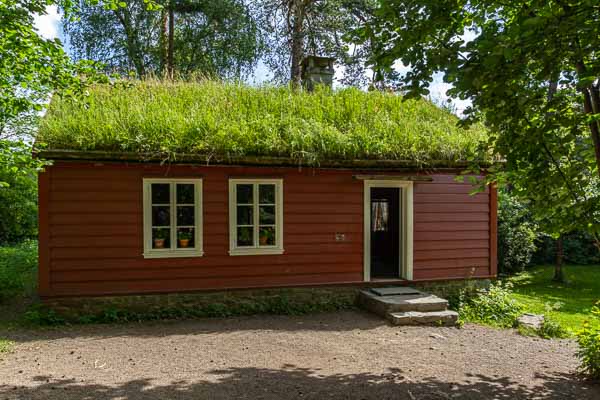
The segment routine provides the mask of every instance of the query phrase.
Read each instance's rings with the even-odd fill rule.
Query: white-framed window
[[[195,257],[203,255],[202,240],[202,179],[143,178],[144,252],[144,258],[183,257]]]
[[[281,179],[229,179],[229,209],[230,255],[248,255],[283,254],[283,183]]]

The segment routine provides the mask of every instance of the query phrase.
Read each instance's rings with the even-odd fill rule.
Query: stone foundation
[[[268,289],[166,294],[89,297],[57,298],[44,300],[43,305],[65,320],[75,322],[89,319],[96,321],[127,319],[147,319],[209,317],[258,314],[262,313],[277,314],[300,314],[315,311],[332,311],[354,307],[358,289],[353,287],[332,287],[328,288],[302,288]]]
[[[237,290],[210,292],[115,296],[59,298],[45,299],[42,304],[61,318],[69,322],[104,322],[124,320],[136,320],[207,317],[224,317],[238,315],[265,314],[298,314],[349,309],[355,306],[358,292],[369,285],[352,287],[296,288]],[[473,293],[477,290],[489,286],[490,279],[429,282],[415,282],[411,286],[425,292],[431,293],[449,300],[451,305],[461,292]],[[381,282],[373,286],[382,286]]]

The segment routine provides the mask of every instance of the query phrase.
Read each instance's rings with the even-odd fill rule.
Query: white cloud
[[[60,15],[57,6],[53,5],[46,8],[46,14],[40,15],[35,15],[34,20],[35,28],[42,37],[49,39],[59,38],[59,33]]]

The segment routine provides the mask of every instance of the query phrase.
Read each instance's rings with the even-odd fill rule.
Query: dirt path
[[[261,316],[257,317],[111,326],[83,326],[52,331],[8,333],[18,344],[11,354],[0,355],[0,399],[232,399],[236,398],[251,399],[409,399],[600,399],[600,386],[579,381],[573,374],[578,362],[574,357],[575,345],[569,341],[551,341],[522,337],[511,331],[501,331],[470,325],[462,329],[448,328],[392,327],[375,317],[357,312],[296,317]]]

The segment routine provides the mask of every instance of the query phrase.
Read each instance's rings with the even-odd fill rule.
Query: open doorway
[[[412,182],[396,181],[367,181],[365,183],[365,211],[364,216],[365,222],[364,229],[365,251],[364,255],[365,273],[365,281],[378,280],[389,280],[412,279]]]

